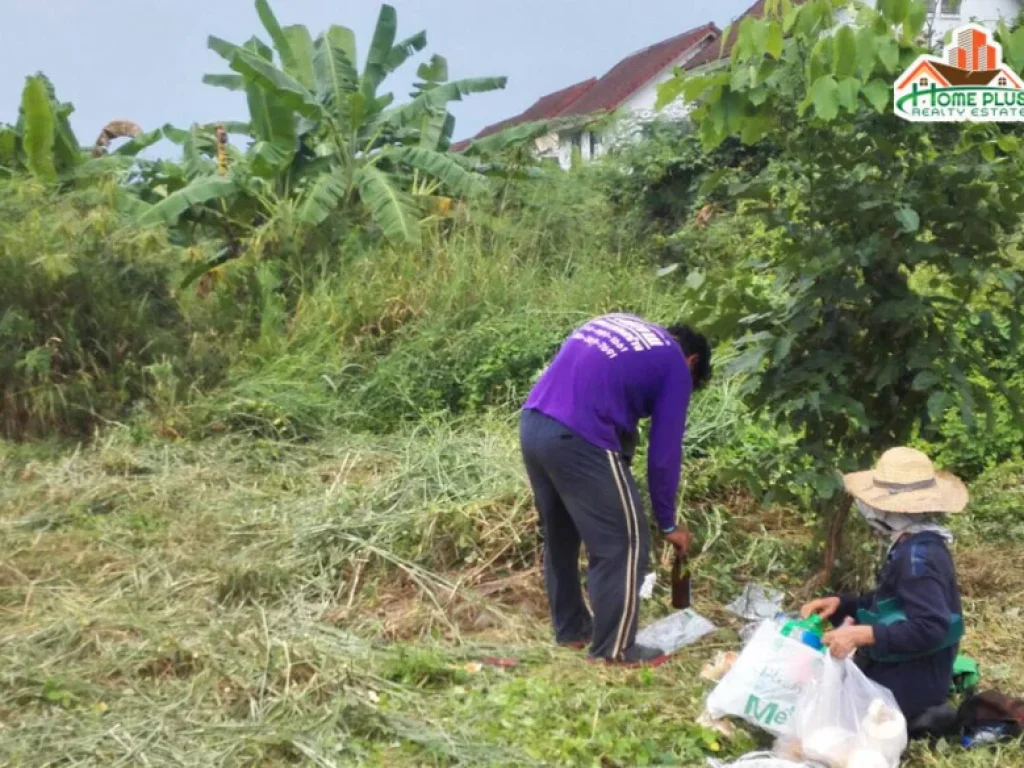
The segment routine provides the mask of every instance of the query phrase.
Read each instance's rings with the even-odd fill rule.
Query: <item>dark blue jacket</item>
[[[862,596],[842,596],[839,610],[832,618],[833,625],[839,626],[847,616],[856,619],[858,609],[876,611],[881,600],[897,598],[908,620],[888,626],[875,626],[875,644],[872,650],[878,657],[923,653],[943,643],[949,629],[951,614],[963,614],[954,564],[945,541],[938,533],[924,532],[903,538],[891,549],[886,563],[879,576],[876,591]],[[885,663],[874,660],[862,648],[857,655],[857,662],[868,677],[891,690],[909,723],[928,708],[945,702],[948,697],[954,663],[959,646],[952,646],[923,657],[896,663]]]

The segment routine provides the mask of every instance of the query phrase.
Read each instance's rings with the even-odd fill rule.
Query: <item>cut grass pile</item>
[[[127,429],[113,430],[86,448],[0,445],[0,765],[530,765],[701,765],[707,755],[739,754],[756,744],[748,735],[728,743],[694,725],[706,689],[696,672],[717,649],[738,647],[737,624],[719,607],[750,578],[798,589],[814,554],[809,527],[786,510],[760,510],[736,495],[690,501],[687,505],[708,551],[696,561],[697,608],[725,628],[656,671],[617,671],[586,664],[581,653],[551,648],[538,572],[534,516],[520,468],[513,421],[498,417],[469,426],[438,423],[386,438],[336,434],[316,443],[290,444],[246,438],[134,444]],[[1024,693],[1024,579],[1006,521],[1019,517],[1023,475],[1016,469],[1000,472],[977,522],[965,523],[958,553],[971,631],[965,650],[981,660],[987,685]],[[1024,753],[1018,748],[974,753],[915,750],[908,766],[1024,766]],[[667,610],[663,585],[644,609],[644,622]],[[492,665],[492,658],[516,660],[513,669]]]

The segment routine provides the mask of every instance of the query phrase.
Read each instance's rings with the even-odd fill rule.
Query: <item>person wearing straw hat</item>
[[[915,449],[900,447],[885,451],[873,469],[845,475],[844,484],[871,529],[892,543],[875,591],[864,595],[833,595],[806,603],[800,613],[805,617],[815,613],[831,621],[835,629],[825,634],[824,641],[835,658],[844,658],[852,654],[867,676],[892,691],[908,722],[947,700],[954,665],[963,631],[962,608],[955,568],[949,549],[953,534],[944,526],[945,515],[962,512],[968,503],[968,490],[956,476],[936,470],[927,455]]]

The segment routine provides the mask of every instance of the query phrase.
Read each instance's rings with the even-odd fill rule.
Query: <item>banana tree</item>
[[[387,77],[427,45],[424,31],[397,42],[397,15],[394,7],[383,5],[361,73],[357,68],[356,35],[348,28],[333,25],[314,40],[304,26],[281,27],[266,0],[256,0],[256,10],[273,44],[272,48],[255,37],[242,47],[211,36],[208,46],[228,62],[231,73],[205,76],[205,83],[244,92],[249,103],[251,143],[238,167],[224,176],[202,175],[146,212],[145,221],[175,223],[188,208],[245,195],[241,182],[266,184],[276,194],[296,201],[301,223],[317,228],[336,212],[345,220],[368,218],[390,240],[416,243],[422,211],[413,194],[426,178],[454,197],[469,195],[482,178],[467,160],[447,151],[453,125],[446,105],[467,95],[503,88],[507,79],[498,77],[448,81],[446,64],[438,56],[419,71],[423,80],[407,103],[395,106],[392,93],[380,93]]]
[[[110,165],[110,161],[104,158],[90,159],[89,154],[79,143],[70,125],[69,118],[75,109],[72,104],[58,101],[51,81],[42,72],[27,78],[21,100],[18,119],[15,126],[0,124],[0,169],[9,173],[26,172],[44,182],[55,183],[86,177]],[[106,136],[108,128],[114,127],[103,150],[117,131],[123,136],[130,135],[131,139],[116,150],[114,155],[117,160],[127,161],[161,138],[158,131],[144,133],[136,126],[129,131],[127,121],[116,121],[108,125],[101,137]]]

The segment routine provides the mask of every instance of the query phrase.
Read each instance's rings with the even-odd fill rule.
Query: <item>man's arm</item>
[[[648,459],[648,480],[654,516],[660,529],[665,533],[676,528],[676,502],[681,472],[683,441],[692,386],[686,362],[681,353],[666,378],[653,408]]]

